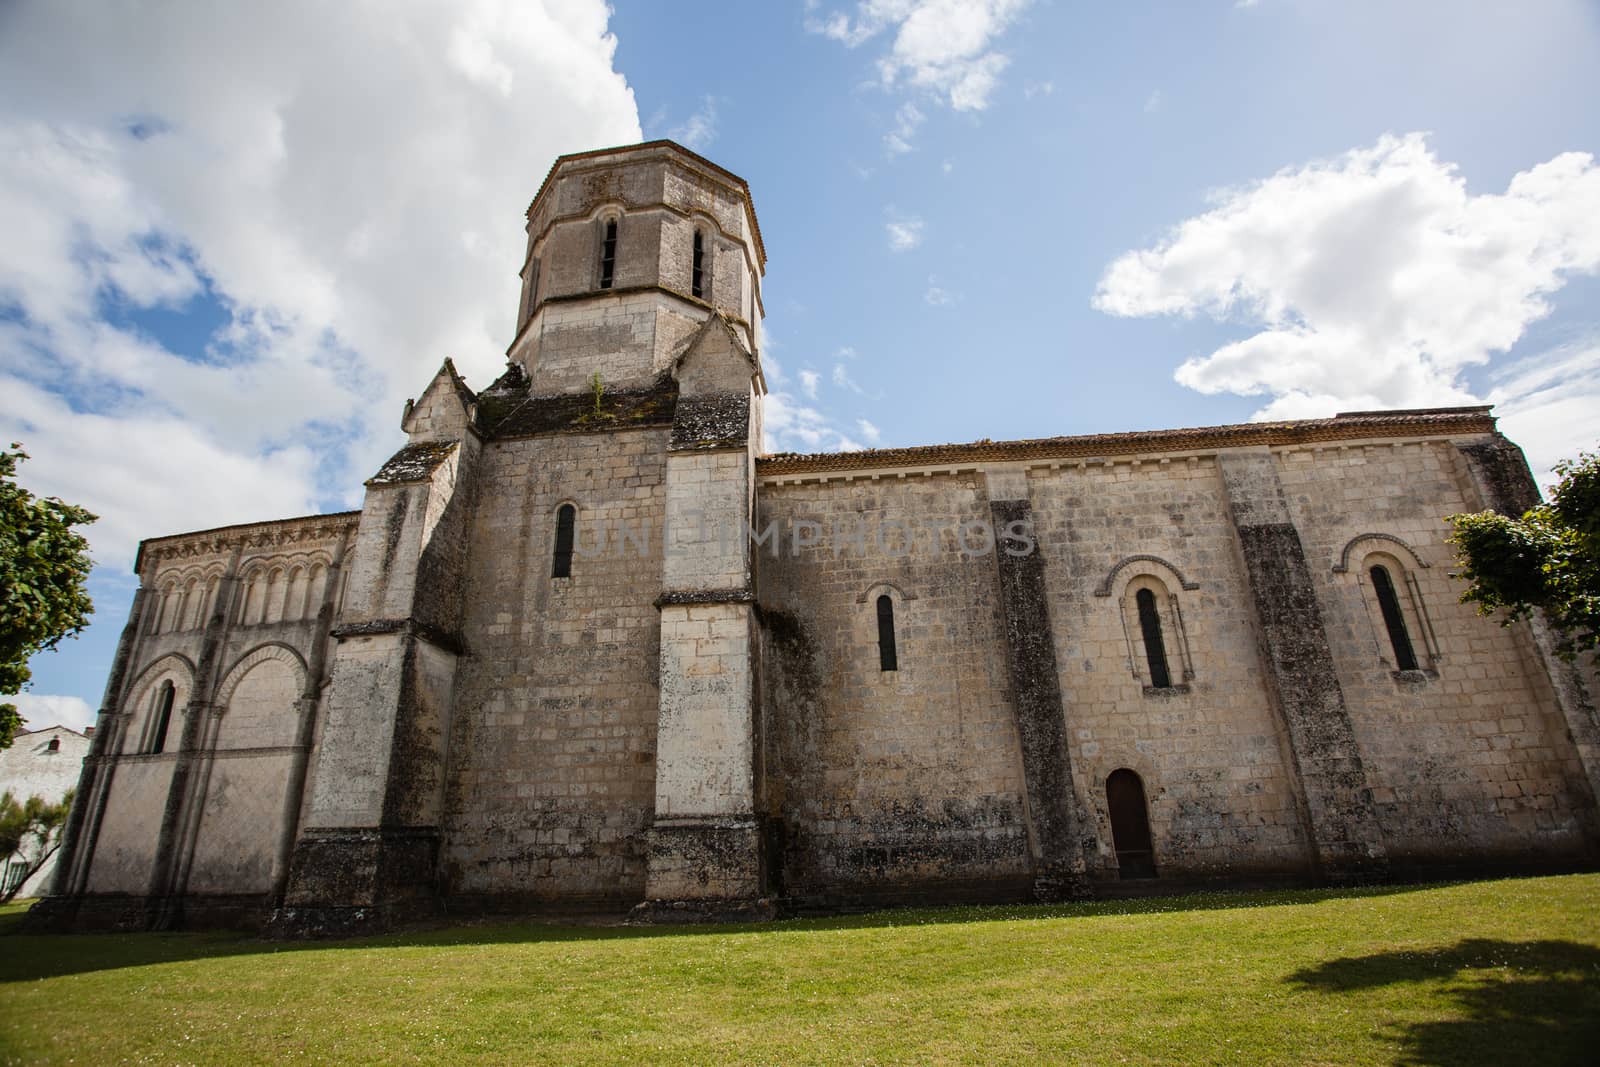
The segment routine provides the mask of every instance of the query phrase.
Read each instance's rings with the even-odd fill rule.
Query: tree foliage
[[[53,498],[38,498],[15,483],[18,463],[28,457],[15,442],[11,451],[0,450],[0,697],[17,694],[32,677],[27,665],[31,655],[55,647],[62,638],[78,633],[87,625],[93,608],[85,586],[91,567],[86,539],[71,527],[95,522],[95,514]],[[9,746],[22,720],[13,704],[0,703],[0,750]]]
[[[1490,512],[1449,516],[1454,531],[1449,540],[1457,548],[1459,571],[1452,575],[1470,582],[1463,601],[1476,603],[1482,615],[1504,610],[1504,625],[1529,617],[1536,608],[1543,611],[1557,633],[1557,651],[1566,659],[1600,650],[1600,453],[1590,452],[1554,467],[1560,478],[1548,501],[1515,518]]]
[[[0,892],[0,903],[9,901],[27,880],[33,876],[59,847],[61,834],[72,802],[74,790],[69,790],[61,802],[52,804],[36,794],[20,804],[9,790],[0,795],[0,863],[10,856],[13,861],[25,864],[25,873]]]

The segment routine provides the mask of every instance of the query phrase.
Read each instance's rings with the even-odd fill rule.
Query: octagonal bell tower
[[[759,356],[765,252],[747,184],[735,175],[669,140],[560,156],[530,204],[516,336],[507,354],[529,374],[534,395],[581,391],[597,372],[607,388],[641,387],[668,370],[685,343],[714,310],[721,312],[750,353]]]

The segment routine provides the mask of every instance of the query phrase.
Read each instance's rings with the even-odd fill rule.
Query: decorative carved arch
[[[1424,560],[1412,546],[1397,536],[1375,532],[1357,534],[1344,545],[1338,561],[1332,568],[1333,573],[1347,573],[1353,552],[1358,543],[1365,541],[1376,541],[1400,548],[1416,567],[1424,569],[1431,568],[1431,564]]]
[[[152,686],[166,675],[167,671],[176,668],[182,670],[184,687],[192,692],[195,675],[194,663],[181,653],[171,652],[159,657],[140,671],[128,689],[122,708],[124,713],[131,713],[137,710],[144,700]]]
[[[888,581],[877,581],[866,587],[856,598],[857,604],[865,604],[870,601],[875,602],[876,595],[883,591],[892,592],[902,602],[914,601],[918,599],[916,595],[905,590],[898,584]]]
[[[1181,589],[1190,591],[1199,589],[1199,584],[1188,580],[1176,566],[1162,557],[1150,554],[1135,554],[1123,558],[1114,565],[1093,593],[1098,597],[1111,597],[1117,577],[1124,569],[1139,563],[1151,563],[1165,568],[1176,578]]]
[[[1397,536],[1381,533],[1362,533],[1347,542],[1332,570],[1335,574],[1348,575],[1345,581],[1358,589],[1372,629],[1373,646],[1380,661],[1388,661],[1392,657],[1398,666],[1398,652],[1391,643],[1386,645],[1382,636],[1387,627],[1373,620],[1373,611],[1381,611],[1381,601],[1374,585],[1369,584],[1367,570],[1372,563],[1386,563],[1393,572],[1389,575],[1395,598],[1393,603],[1403,617],[1406,636],[1416,650],[1418,641],[1428,669],[1436,669],[1443,660],[1443,652],[1416,571],[1432,567],[1409,544]],[[1351,570],[1352,561],[1358,564]]]
[[[274,660],[287,663],[295,670],[299,683],[299,691],[304,692],[308,670],[304,661],[298,652],[289,646],[279,643],[269,643],[255,648],[241,656],[228,670],[218,690],[218,694],[214,705],[218,714],[225,714],[236,689],[251,669],[268,660]]]

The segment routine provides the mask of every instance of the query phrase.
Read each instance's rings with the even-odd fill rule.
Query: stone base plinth
[[[437,861],[440,837],[433,829],[359,829],[307,830],[296,845],[291,862],[289,882],[283,905],[275,911],[264,933],[268,937],[284,939],[351,936],[382,931],[438,912]]]
[[[649,832],[649,862],[646,887],[647,901],[756,901],[764,895],[765,885],[762,858],[760,823],[754,816],[729,816],[658,820]]]

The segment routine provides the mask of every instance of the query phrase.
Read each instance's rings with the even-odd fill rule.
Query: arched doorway
[[[1146,800],[1142,782],[1137,772],[1124,768],[1113,772],[1107,779],[1106,792],[1114,843],[1121,879],[1156,878],[1156,873]]]

